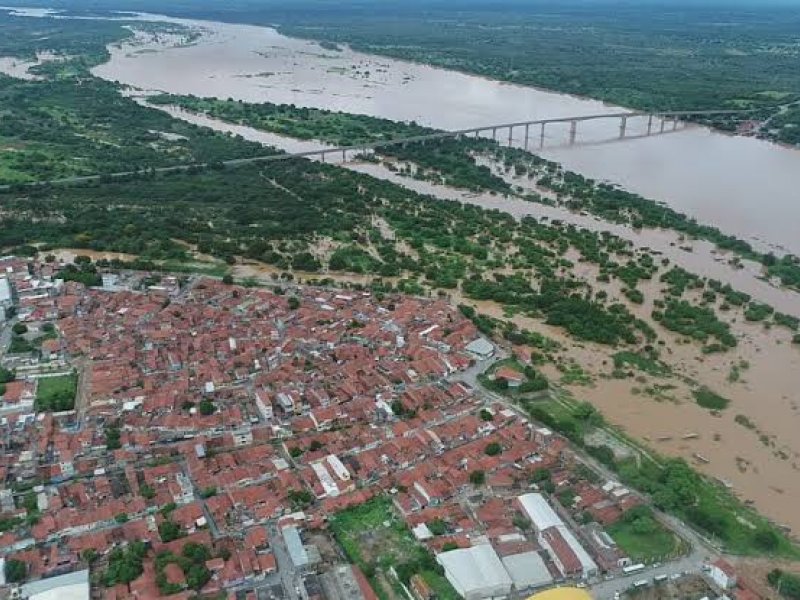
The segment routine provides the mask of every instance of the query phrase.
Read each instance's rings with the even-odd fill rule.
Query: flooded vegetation
[[[44,146],[53,162],[19,162],[7,152],[6,182],[74,174],[135,162],[139,169],[128,178],[61,188],[10,189],[1,199],[0,246],[17,254],[52,253],[55,260],[85,254],[109,267],[202,270],[251,284],[301,280],[444,297],[470,310],[480,328],[509,344],[525,340],[557,394],[589,401],[617,428],[662,454],[684,459],[778,523],[800,529],[793,499],[800,496],[797,379],[799,369],[797,264],[770,241],[796,252],[797,190],[800,154],[787,148],[690,126],[662,136],[641,137],[646,121],[630,120],[631,139],[618,141],[618,122],[581,124],[576,145],[569,145],[567,128],[548,128],[539,157],[521,151],[520,130],[507,150],[487,140],[449,140],[438,147],[399,146],[333,164],[296,159],[226,170],[221,159],[340,145],[349,141],[531,118],[588,114],[616,109],[597,102],[288,38],[268,28],[217,23],[167,20],[193,32],[163,33],[137,25],[133,36],[111,40],[109,60],[80,72],[111,117],[100,130],[71,80],[1,80],[8,93],[46,89],[50,103],[69,108],[71,118],[62,122],[71,144]],[[189,173],[159,175],[155,167],[186,162],[209,163]],[[20,116],[41,115],[33,93]],[[16,145],[32,144],[23,132],[12,131]]]
[[[606,113],[624,109],[595,101],[482,78],[413,63],[355,52],[345,47],[337,52],[323,49],[314,42],[289,38],[268,27],[167,19],[195,29],[203,34],[194,44],[173,46],[143,35],[112,48],[110,61],[93,69],[96,75],[143,90],[310,107],[361,114],[446,129],[534,119]],[[706,223],[713,223],[724,231],[766,246],[773,244],[800,253],[791,223],[800,219],[800,207],[793,199],[800,171],[800,152],[756,139],[729,136],[696,126],[662,136],[641,137],[647,130],[647,119],[630,119],[627,133],[632,139],[619,142],[619,121],[597,121],[579,125],[575,146],[569,146],[569,125],[547,127],[542,155],[590,178],[621,184],[625,189],[665,203]],[[522,146],[522,130],[517,130],[512,142]]]

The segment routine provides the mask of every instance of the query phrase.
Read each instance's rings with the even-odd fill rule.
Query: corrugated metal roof
[[[440,553],[437,557],[438,562],[444,567],[449,579],[457,583],[456,589],[464,595],[475,594],[482,591],[484,596],[495,596],[506,595],[511,589],[512,581],[495,551],[489,544]]]
[[[282,529],[282,534],[292,561],[295,567],[302,567],[309,564],[309,557],[300,537],[297,527],[293,526],[289,526]]]

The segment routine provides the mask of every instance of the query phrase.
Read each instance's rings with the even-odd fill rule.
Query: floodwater
[[[0,57],[0,73],[19,79],[31,81],[40,79],[39,76],[31,72],[32,68],[49,62],[63,60],[66,58],[49,52],[41,52],[36,55],[36,60],[28,60],[11,57]]]
[[[744,268],[734,268],[727,263],[729,256],[716,250],[712,243],[697,241],[690,244],[681,240],[676,233],[668,230],[646,230],[636,231],[628,227],[603,221],[590,215],[571,212],[562,208],[532,202],[517,198],[484,193],[475,193],[408,177],[373,162],[341,161],[341,154],[331,153],[326,160],[349,169],[387,180],[422,194],[507,212],[519,219],[528,216],[554,221],[558,220],[594,231],[608,231],[621,238],[632,241],[637,248],[648,248],[690,272],[730,284],[733,288],[747,293],[762,302],[769,304],[779,311],[800,316],[800,297],[796,292],[778,287],[760,278],[760,265],[747,261],[742,262]],[[144,98],[136,98],[140,103],[166,112],[172,116],[198,125],[234,135],[291,153],[331,148],[331,146],[317,141],[299,140],[246,126],[230,123],[204,115],[184,110],[178,107],[148,104]],[[535,187],[525,178],[517,178],[498,173],[513,185],[545,195],[541,189]]]
[[[96,75],[144,90],[294,104],[417,122],[446,130],[525,120],[615,112],[621,109],[588,100],[349,51],[328,51],[312,42],[287,38],[268,28],[179,20],[147,15],[141,18],[177,22],[201,29],[204,34],[193,46],[138,34],[134,41],[112,49],[111,61],[94,69]],[[608,368],[611,350],[591,344],[579,344],[538,321],[517,316],[518,323],[564,342],[567,355],[595,376],[595,387],[574,390],[577,396],[594,402],[609,419],[662,452],[692,460],[696,453],[709,461],[697,467],[728,482],[739,497],[750,499],[767,515],[800,531],[796,500],[800,495],[800,445],[796,433],[800,419],[800,399],[797,392],[800,352],[790,344],[788,331],[739,321],[732,325],[741,342],[736,349],[723,355],[701,356],[696,345],[682,344],[676,336],[660,330],[668,344],[663,358],[676,370],[674,401],[653,399],[635,391],[640,382],[599,378]],[[762,141],[719,134],[700,127],[682,128],[664,135],[645,136],[646,119],[630,119],[626,134],[636,139],[619,140],[619,121],[593,121],[579,124],[574,146],[569,144],[569,126],[547,126],[542,154],[586,175],[622,184],[625,188],[663,202],[729,232],[800,253],[800,238],[795,234],[800,216],[800,152]],[[659,252],[690,271],[725,281],[782,311],[800,315],[800,296],[758,279],[758,267],[748,263],[743,271],[734,269],[708,243],[694,242],[690,253],[672,232],[635,231],[555,208],[488,194],[473,194],[406,178],[373,163],[348,163],[344,166],[390,180],[424,193],[506,211],[520,218],[526,214],[571,222],[593,229],[604,229]],[[167,108],[178,117],[290,151],[321,148],[318,142],[303,142]],[[731,399],[731,406],[718,417],[694,404],[680,376],[688,376]],[[730,381],[731,365],[745,359],[748,365],[740,381]],[[237,276],[269,274],[258,265],[237,266]],[[470,302],[489,314],[503,315],[499,305]],[[756,430],[748,429],[734,420],[740,414],[754,422]],[[517,128],[512,143],[523,145],[523,129]],[[540,131],[531,131],[531,149],[537,149]],[[498,138],[508,140],[508,130],[498,132]],[[682,439],[688,433],[699,433],[698,438]]]
[[[169,44],[141,33],[131,42],[112,48],[110,61],[93,69],[96,75],[146,90],[302,105],[415,122],[443,129],[456,129],[545,118],[598,114],[625,110],[598,101],[499,82],[442,69],[354,52],[346,47],[338,51],[325,50],[314,42],[286,37],[267,27],[182,20],[143,14],[149,20],[166,20],[199,29],[204,33],[195,44]],[[701,127],[682,128],[667,135],[646,136],[647,118],[628,119],[625,141],[619,139],[619,119],[579,122],[574,146],[569,144],[569,125],[547,125],[542,154],[588,176],[621,184],[627,189],[665,203],[731,233],[800,254],[796,225],[800,220],[800,151],[763,141],[721,134]],[[530,145],[534,150],[541,140],[538,127],[530,131]],[[523,145],[524,129],[515,128],[512,143]],[[497,139],[508,140],[508,130],[499,130]],[[660,132],[660,122],[654,122],[653,131]]]
[[[790,342],[790,332],[780,328],[766,330],[759,324],[748,324],[731,317],[731,324],[740,341],[738,348],[723,355],[700,357],[697,346],[678,343],[678,336],[662,331],[669,344],[662,358],[681,376],[688,376],[731,400],[731,407],[718,417],[694,404],[689,388],[680,376],[662,380],[652,378],[646,383],[604,378],[611,370],[613,349],[589,343],[577,344],[558,329],[518,315],[515,322],[559,341],[565,347],[565,355],[594,377],[593,387],[576,389],[574,394],[595,404],[609,420],[664,453],[685,458],[701,470],[731,486],[734,493],[780,523],[800,531],[800,519],[791,500],[800,494],[800,446],[794,433],[800,418],[800,400],[796,399],[797,375],[800,371],[800,353]],[[597,231],[605,230],[632,241],[637,248],[649,248],[692,272],[721,280],[785,312],[800,314],[800,298],[795,292],[775,287],[759,278],[759,266],[745,262],[745,269],[731,268],[725,257],[706,242],[693,242],[691,252],[681,249],[688,246],[673,231],[637,231],[559,208],[482,192],[477,194],[404,176],[379,163],[351,161],[342,163],[338,154],[330,157],[344,167],[393,182],[425,195],[503,210],[519,218],[530,215],[540,219],[559,220]],[[324,147],[316,142],[297,140],[170,107],[158,107],[176,117],[290,152],[299,152]],[[613,298],[627,304],[637,316],[647,319],[660,286],[657,281],[641,284],[649,300],[642,306],[631,305],[623,298],[620,282],[612,281],[605,288]],[[264,278],[277,273],[277,269],[251,261],[235,267],[235,276]],[[484,313],[503,318],[503,308],[491,302],[476,302],[455,293],[451,300],[473,305]],[[654,384],[675,385],[667,394],[673,400],[657,400],[634,390]],[[595,266],[576,262],[575,273],[597,286]],[[368,283],[369,277],[335,274],[325,274],[340,282]],[[748,361],[739,382],[728,381],[731,366]],[[757,430],[748,430],[733,419],[742,414],[756,424]],[[523,178],[507,177],[512,183],[542,193]],[[699,432],[698,436],[683,440],[683,436]],[[710,463],[698,462],[696,455],[704,457]],[[557,381],[557,373],[547,373]]]

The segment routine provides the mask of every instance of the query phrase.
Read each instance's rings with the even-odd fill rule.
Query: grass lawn
[[[443,575],[439,573],[440,568],[426,548],[417,542],[403,520],[396,513],[390,500],[383,496],[336,514],[331,521],[331,529],[351,562],[357,564],[367,576],[376,593],[382,598],[391,598],[392,594],[382,582],[390,583],[393,578],[387,573],[392,566],[405,584],[413,574],[420,573],[436,592],[439,600],[457,600],[458,595]]]
[[[13,335],[8,350],[8,354],[23,354],[31,352],[35,349],[34,345],[21,336]]]
[[[77,387],[77,374],[73,374],[60,376],[40,378],[38,381],[35,407],[37,411],[61,411],[73,409]]]
[[[622,520],[609,527],[607,531],[623,551],[631,558],[634,563],[646,563],[659,561],[679,550],[679,541],[674,534],[653,520],[654,527],[648,531],[640,531],[634,523]]]
[[[498,361],[491,366],[486,372],[479,375],[478,380],[486,389],[505,396],[516,399],[544,395],[547,390],[547,385],[543,375],[531,367],[527,367],[521,363],[514,357],[510,357]],[[523,383],[517,388],[510,387],[501,379],[495,379],[494,374],[500,369],[505,367],[510,368],[523,376]]]
[[[426,570],[421,573],[422,576],[426,583],[430,586],[438,600],[460,600],[461,596],[457,593],[448,580],[437,572]]]
[[[332,529],[349,558],[363,569],[367,570],[372,566],[389,567],[413,558],[420,548],[405,524],[396,514],[390,500],[383,498],[376,498],[362,505],[348,509],[335,515],[331,524]]]

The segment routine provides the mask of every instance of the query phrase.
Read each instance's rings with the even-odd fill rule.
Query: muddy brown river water
[[[180,36],[137,34],[133,41],[111,48],[111,60],[93,69],[96,75],[143,90],[293,104],[411,121],[446,130],[533,119],[595,114],[623,110],[600,102],[351,51],[329,52],[314,42],[289,38],[270,28],[175,19],[143,14],[141,19],[181,23],[203,33],[196,42],[188,46]],[[731,406],[718,417],[692,403],[685,385],[677,384],[674,401],[656,400],[633,390],[643,384],[598,377],[608,371],[609,349],[589,344],[578,344],[540,322],[516,316],[520,324],[565,342],[569,356],[595,376],[595,387],[574,389],[576,396],[594,402],[610,420],[659,451],[693,460],[698,453],[710,462],[697,463],[698,468],[726,482],[740,498],[751,500],[764,513],[800,532],[800,437],[800,350],[791,345],[788,331],[739,322],[731,324],[741,341],[733,352],[702,358],[696,346],[680,344],[676,336],[659,331],[670,342],[664,358],[680,375],[692,378],[731,399]],[[749,138],[731,136],[691,126],[668,134],[617,141],[619,121],[596,121],[579,125],[576,145],[568,145],[568,126],[548,128],[541,154],[587,176],[616,183],[759,244],[800,254],[800,151]],[[469,193],[400,176],[379,165],[350,163],[346,166],[434,196],[504,210],[516,216],[530,215],[568,221],[595,230],[603,229],[657,251],[692,272],[724,281],[785,312],[800,316],[800,294],[778,288],[759,278],[759,266],[747,263],[737,271],[707,243],[693,242],[689,253],[674,233],[666,231],[637,232],[582,215],[514,198]],[[290,139],[167,108],[175,116],[290,151],[321,148],[321,144]],[[252,265],[237,267],[239,276],[269,276],[272,271]],[[729,381],[730,366],[745,359],[749,365],[739,381]],[[646,119],[631,119],[627,132],[634,137],[645,132]],[[745,415],[759,430],[750,430],[735,421],[736,415]],[[499,306],[482,302],[480,310],[502,317]],[[698,433],[697,438],[683,439],[687,433]]]
[[[204,96],[285,103],[357,113],[451,129],[535,119],[595,114],[623,110],[597,101],[492,80],[418,64],[364,54],[345,48],[338,52],[326,50],[314,42],[286,37],[267,27],[167,19],[202,31],[202,37],[191,45],[140,35],[132,42],[113,48],[110,61],[94,69],[96,75],[143,89]],[[567,146],[568,126],[548,126],[542,154],[588,176],[621,184],[627,189],[664,202],[728,232],[800,253],[800,238],[796,234],[800,216],[800,151],[759,140],[726,135],[698,126],[672,133],[618,141],[619,121],[605,120],[580,123],[575,146]],[[646,132],[646,119],[631,119],[626,133],[634,137]],[[522,129],[515,131],[515,144],[521,144]],[[148,14],[148,20],[166,19]]]

